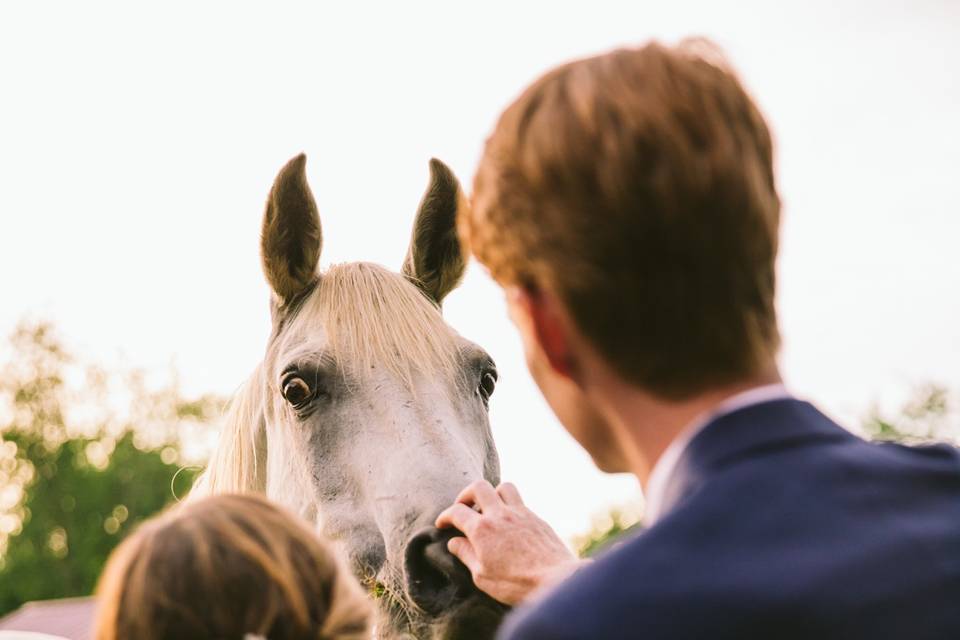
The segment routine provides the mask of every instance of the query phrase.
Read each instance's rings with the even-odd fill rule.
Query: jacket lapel
[[[842,440],[856,437],[833,422],[809,403],[793,399],[780,399],[749,406],[718,417],[705,426],[688,444],[665,488],[663,500],[663,513],[667,514],[688,496],[707,483],[711,476],[723,468],[745,458],[763,455],[771,450],[794,446],[814,440]]]

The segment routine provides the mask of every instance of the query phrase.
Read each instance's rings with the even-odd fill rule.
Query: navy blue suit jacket
[[[689,443],[670,482],[665,514],[654,526],[603,555],[540,600],[511,614],[499,637],[510,640],[587,638],[704,639],[960,639],[960,456],[955,448],[943,445],[914,448],[865,442],[836,425],[807,402],[778,400],[741,409],[712,422]]]

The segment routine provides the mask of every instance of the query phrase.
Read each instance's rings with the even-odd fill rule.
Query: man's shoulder
[[[567,580],[509,617],[501,633],[501,638],[518,639],[615,638],[632,636],[642,628],[646,637],[695,637],[711,628],[709,611],[698,609],[709,587],[696,579],[702,570],[710,570],[704,563],[716,554],[707,547],[716,549],[716,543],[702,544],[699,549],[691,549],[687,543],[693,522],[679,524],[664,523],[618,544],[578,571]],[[728,612],[739,603],[734,597],[728,603]]]
[[[951,447],[913,449],[846,439],[769,451],[725,468],[650,529],[617,546],[532,605],[521,609],[507,621],[503,638],[572,638],[629,637],[628,629],[644,629],[647,636],[668,638],[749,636],[763,630],[764,621],[775,620],[781,638],[785,622],[802,637],[866,637],[864,629],[896,628],[897,619],[885,619],[896,608],[950,607],[946,598],[960,597],[960,459]],[[960,614],[936,624],[960,629]],[[940,593],[944,597],[916,598],[916,593]],[[830,635],[829,629],[848,629],[848,635]],[[921,623],[911,630],[918,637],[924,637]],[[883,585],[899,584],[893,594]]]

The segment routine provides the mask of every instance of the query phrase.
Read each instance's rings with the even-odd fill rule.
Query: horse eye
[[[485,403],[488,402],[494,391],[496,385],[497,379],[496,373],[492,371],[487,371],[482,374],[479,386],[478,391],[482,399]]]
[[[300,408],[309,401],[312,395],[310,387],[303,379],[298,376],[290,376],[283,382],[282,393],[283,397],[295,408]]]

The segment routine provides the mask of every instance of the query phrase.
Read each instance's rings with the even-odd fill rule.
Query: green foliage
[[[586,534],[575,539],[574,544],[578,555],[583,558],[591,557],[601,552],[625,536],[641,529],[641,512],[637,510],[613,509],[607,516],[595,522],[591,531]]]
[[[216,399],[209,397],[185,403],[174,388],[148,392],[138,372],[119,379],[95,368],[79,370],[47,324],[21,325],[11,338],[12,355],[0,374],[0,585],[0,615],[27,601],[90,594],[108,554],[132,528],[189,489],[195,470],[181,467],[176,431],[184,419],[205,423],[219,411]],[[117,394],[130,399],[126,410],[115,402]],[[72,388],[67,379],[84,378],[78,389]]]
[[[945,441],[960,444],[960,401],[946,389],[938,385],[927,385],[916,390],[912,398],[894,415],[885,415],[874,407],[863,423],[863,433],[870,439],[875,440],[900,442],[909,444],[936,441]]]

